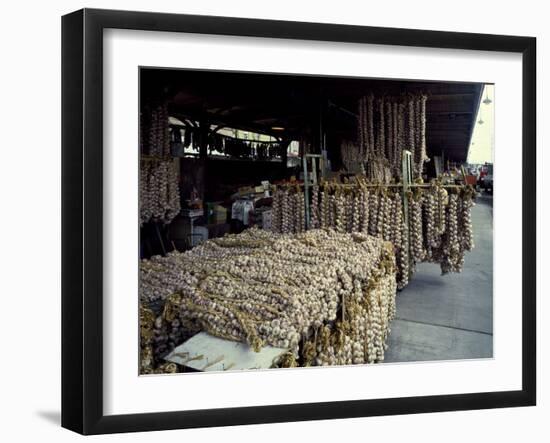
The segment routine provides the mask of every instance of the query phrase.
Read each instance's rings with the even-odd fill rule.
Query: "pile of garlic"
[[[162,342],[168,336],[163,332],[159,332],[158,327],[160,317],[156,317],[152,310],[140,304],[140,374],[151,374],[172,373],[177,372],[177,366],[172,363],[164,362],[161,357],[163,351],[159,352],[158,345],[159,337]]]
[[[338,344],[342,333],[341,327],[348,327],[350,343],[367,347],[368,352],[353,358],[353,363],[382,361],[390,321],[395,313],[395,261],[390,243],[362,233],[339,233],[332,230],[311,230],[297,234],[279,234],[250,228],[241,234],[210,240],[185,253],[172,252],[165,257],[154,257],[150,260],[142,260],[140,267],[140,303],[145,306],[156,300],[166,301],[163,315],[157,320],[159,328],[176,318],[186,331],[205,331],[220,337],[248,343],[257,351],[263,346],[269,345],[289,349],[296,361],[305,360],[310,364],[340,364],[330,356],[345,352]],[[326,332],[328,327],[330,348],[313,341],[322,330]],[[171,348],[164,336],[165,342],[155,350],[160,355]],[[309,351],[307,360],[304,355],[306,347]]]
[[[364,287],[358,282],[353,282],[350,297],[345,299],[344,305],[344,319],[338,322],[334,328],[326,324],[311,341],[317,353],[314,364],[320,366],[335,365],[344,365],[383,362],[387,346],[387,338],[391,331],[390,326],[391,321],[395,316],[395,298],[387,294],[395,294],[396,288],[395,277],[390,273],[380,277],[375,285]]]
[[[160,161],[156,160],[143,159],[141,162],[139,186],[140,210],[140,223],[142,224],[151,221],[160,221],[164,223],[169,223],[175,216],[179,214],[181,207],[179,185],[179,164],[177,160]]]
[[[140,373],[146,373],[155,366],[153,346],[153,342],[155,315],[152,310],[140,304],[140,318],[139,322],[140,326]]]

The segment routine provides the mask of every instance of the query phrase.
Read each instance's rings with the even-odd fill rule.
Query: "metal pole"
[[[317,183],[317,166],[316,157],[312,157],[312,181],[315,186]]]
[[[304,193],[305,215],[305,221],[306,229],[309,229],[310,225],[310,217],[309,210],[310,212],[309,199],[309,181],[307,165],[307,156],[305,153],[303,156],[304,185]]]

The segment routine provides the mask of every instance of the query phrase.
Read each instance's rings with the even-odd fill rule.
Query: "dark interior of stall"
[[[322,155],[330,177],[338,179],[350,173],[343,164],[340,152],[341,143],[357,140],[358,100],[369,92],[396,96],[421,92],[428,95],[426,114],[427,153],[431,158],[440,157],[442,165],[465,162],[483,86],[477,83],[435,82],[235,72],[140,68],[140,146],[148,145],[142,138],[146,128],[156,124],[149,116],[151,110],[163,103],[170,118],[165,156],[178,168],[178,212],[170,220],[142,219],[140,231],[141,258],[148,258],[154,255],[164,255],[175,249],[184,251],[207,239],[240,232],[248,227],[262,224],[262,210],[270,207],[269,185],[303,180],[305,154]],[[434,161],[427,163],[423,172],[426,179],[436,176]],[[142,148],[141,159],[152,163],[157,161],[156,154],[145,153]]]

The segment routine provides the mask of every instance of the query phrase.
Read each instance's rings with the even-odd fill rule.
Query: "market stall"
[[[330,79],[317,79],[312,84],[290,79],[290,108],[278,96],[282,83],[259,98],[253,91],[265,80],[256,76],[244,89],[218,91],[219,85],[207,85],[211,92],[181,84],[176,74],[154,73],[148,79],[141,119],[140,204],[141,240],[140,285],[141,373],[175,372],[201,368],[243,368],[243,363],[226,360],[229,351],[202,363],[201,346],[238,342],[245,346],[242,356],[272,367],[374,363],[383,361],[396,304],[396,293],[407,286],[420,262],[438,263],[443,274],[462,271],[466,253],[474,247],[471,213],[475,193],[464,178],[433,167],[430,157],[438,158],[443,148],[439,141],[442,97],[464,96],[465,90],[480,94],[478,85],[446,85],[412,82],[371,81],[359,83],[346,79],[347,90]],[[458,163],[462,152],[453,144],[463,136],[463,129],[448,139],[447,157]],[[247,347],[257,354],[268,348],[282,350],[271,360],[245,356]]]

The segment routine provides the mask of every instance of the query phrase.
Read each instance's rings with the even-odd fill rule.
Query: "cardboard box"
[[[227,209],[224,207],[218,205],[214,208],[213,217],[214,223],[226,223],[227,221]]]

